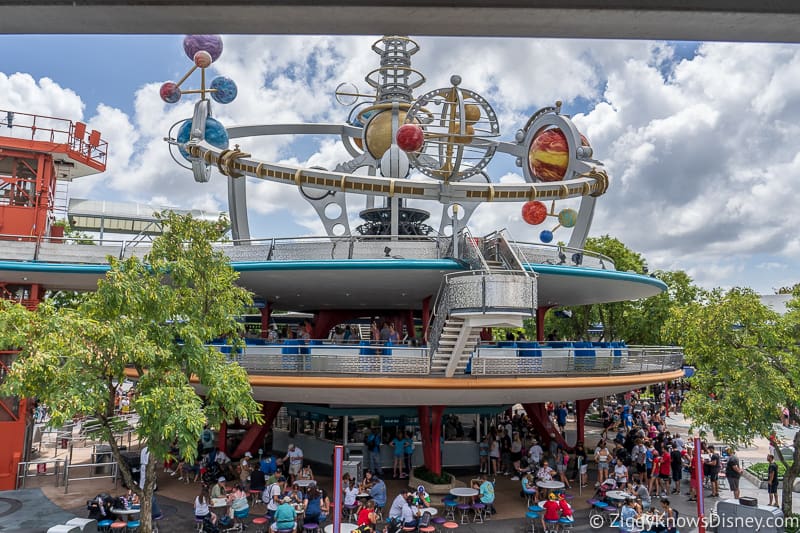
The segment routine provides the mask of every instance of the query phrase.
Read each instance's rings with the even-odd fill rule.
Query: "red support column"
[[[408,337],[410,339],[416,338],[416,334],[414,320],[414,314],[413,310],[408,310],[406,314],[405,323],[407,331]]]
[[[579,441],[585,443],[585,416],[589,406],[593,403],[593,399],[583,399],[581,400],[577,400],[575,404],[576,414],[576,443]]]
[[[218,435],[217,447],[222,450],[228,455],[227,442],[227,423],[223,421],[220,426],[219,430]]]
[[[547,311],[553,306],[543,306],[537,308],[536,313],[536,331],[537,341],[541,342],[545,340],[545,334],[544,330],[545,318]]]
[[[422,320],[423,334],[422,338],[423,342],[427,344],[428,340],[428,328],[430,320],[430,307],[432,296],[428,296],[422,300]]]
[[[571,448],[564,439],[558,430],[553,424],[551,419],[548,416],[543,403],[540,402],[536,403],[530,403],[522,404],[529,418],[533,424],[535,430],[539,433],[543,440],[543,444],[547,445],[551,440],[555,440],[559,444],[566,450],[571,450]]]
[[[279,411],[282,406],[282,402],[262,402],[262,408],[261,413],[264,421],[260,424],[253,424],[249,427],[242,440],[237,447],[231,456],[237,458],[243,456],[245,452],[249,451],[255,456],[258,450],[263,442],[266,435],[270,430],[275,419]]]
[[[269,322],[272,311],[272,307],[270,303],[266,301],[265,307],[260,309],[259,309],[261,316],[261,338],[268,338]]]
[[[429,443],[431,439],[430,412],[429,406],[418,406],[418,414],[422,443],[424,466],[432,471],[433,463],[431,453],[431,447]]]
[[[440,405],[431,407],[431,418],[430,422],[431,426],[431,453],[430,451],[432,466],[431,470],[439,476],[442,472],[442,451],[441,447],[442,425],[442,418],[445,407]]]

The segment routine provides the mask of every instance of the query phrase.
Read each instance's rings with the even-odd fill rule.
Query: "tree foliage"
[[[800,359],[797,352],[797,325],[800,314],[796,305],[788,315],[782,317],[761,303],[757,294],[750,290],[736,288],[728,291],[714,290],[707,294],[704,300],[673,308],[666,326],[666,333],[684,347],[688,363],[696,367],[695,375],[691,380],[692,389],[683,404],[684,411],[697,427],[710,429],[719,440],[734,445],[748,445],[756,436],[771,438],[775,422],[779,419],[782,407],[794,408],[800,406]],[[783,503],[784,512],[791,512],[792,485],[800,470],[800,432],[795,438],[794,465],[788,468],[784,480]],[[786,465],[785,458],[778,452],[778,459]]]
[[[165,459],[174,441],[183,457],[193,460],[204,425],[218,426],[222,421],[244,420],[260,421],[259,406],[252,398],[246,373],[238,364],[228,363],[220,352],[205,345],[214,338],[224,337],[238,346],[242,328],[236,317],[252,302],[249,292],[235,285],[237,275],[222,252],[211,246],[225,230],[225,221],[207,222],[166,212],[162,217],[167,230],[154,241],[150,253],[143,259],[109,260],[111,269],[95,291],[80,298],[77,307],[57,307],[45,301],[34,313],[9,302],[0,303],[0,347],[22,349],[0,393],[37,398],[48,406],[54,426],[78,416],[97,417],[102,438],[110,444],[126,484],[138,491],[142,502],[142,532],[151,531],[150,509],[157,463]],[[134,481],[113,436],[115,399],[117,385],[133,374],[138,380],[132,405],[139,417],[138,438],[151,451],[143,491]],[[198,396],[194,386],[200,387],[205,399]]]

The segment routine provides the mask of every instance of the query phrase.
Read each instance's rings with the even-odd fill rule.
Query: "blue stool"
[[[537,524],[539,523],[539,513],[531,511],[527,511],[525,516],[528,520],[528,524],[530,533],[536,533]]]
[[[539,505],[532,505],[528,507],[528,511],[534,512],[536,513],[540,513],[544,511],[544,508]]]
[[[100,520],[98,523],[98,529],[99,531],[108,532],[110,527],[113,522],[113,520],[107,519],[103,519],[105,520]]]
[[[457,500],[447,500],[445,503],[446,512],[445,510],[445,519],[449,519],[455,522],[456,518],[455,515],[455,511],[458,505]]]
[[[140,526],[140,521],[138,520],[134,520],[136,521],[128,521],[127,526],[127,532],[130,533],[138,531],[138,530]]]
[[[559,522],[558,521],[550,520],[545,520],[545,528],[544,533],[557,533],[558,529]]]
[[[560,533],[572,533],[574,523],[574,519],[568,519],[563,517],[559,519],[558,523],[560,527]]]
[[[356,521],[356,511],[358,508],[358,504],[354,504],[350,505],[344,505],[344,509],[348,516],[347,521],[355,523]]]

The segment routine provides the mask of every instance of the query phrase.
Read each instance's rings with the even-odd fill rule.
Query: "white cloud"
[[[423,37],[412,64],[429,78],[420,92],[448,86],[451,74],[460,74],[463,87],[481,93],[496,109],[504,139],[510,139],[536,109],[561,99],[566,113],[580,112],[573,118],[611,174],[611,188],[597,205],[593,234],[610,233],[647,257],[651,268],[685,269],[705,286],[747,284],[766,289],[777,266],[800,260],[800,212],[792,207],[800,202],[796,180],[800,167],[800,94],[793,88],[800,77],[800,47],[793,45],[702,43],[689,57],[678,57],[675,47],[665,42],[507,39],[457,39]],[[91,127],[102,131],[110,146],[109,170],[102,175],[76,181],[71,187],[72,196],[103,196],[114,200],[171,203],[184,208],[227,210],[227,180],[217,173],[208,184],[195,183],[190,172],[174,164],[162,139],[172,124],[191,116],[194,97],[187,95],[178,105],[165,105],[158,97],[159,82],[144,83],[133,96],[130,115],[106,105],[86,110],[78,87],[62,87],[48,79],[0,72],[0,108],[86,120]],[[378,66],[378,57],[368,48],[378,37],[226,36],[224,53],[210,76],[226,75],[238,82],[239,96],[230,106],[214,105],[215,116],[227,126],[264,123],[344,122],[349,109],[336,103],[333,93],[339,82],[353,82],[364,92],[371,91],[362,77]],[[254,235],[285,235],[288,229],[320,235],[323,226],[296,188],[252,180],[248,184],[248,207],[255,220],[268,221],[253,228]],[[336,139],[277,136],[234,140],[258,159],[332,168],[348,157]],[[470,223],[476,235],[507,226],[519,240],[535,241],[552,220],[534,228],[521,221],[520,205],[493,203],[478,207]],[[497,182],[521,180],[513,158],[498,154],[490,166]],[[354,226],[364,198],[349,194],[350,217]],[[437,227],[441,209],[430,205],[432,226]],[[559,229],[555,240],[568,240],[568,234]],[[184,87],[197,87],[197,73]],[[758,280],[747,276],[757,269]],[[176,75],[165,70],[164,80]]]

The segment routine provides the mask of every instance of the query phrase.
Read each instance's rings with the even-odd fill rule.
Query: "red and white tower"
[[[36,241],[63,238],[63,227],[55,226],[56,189],[59,182],[105,171],[108,146],[98,131],[87,132],[86,124],[58,118],[0,110],[0,241]],[[27,399],[1,398],[0,403],[0,432],[6,444],[0,448],[0,490],[14,490],[18,463],[23,460],[24,445],[30,410]],[[43,295],[43,290],[39,284],[9,283],[0,278],[0,298],[13,299],[31,308],[36,308]],[[0,351],[0,379],[7,373],[16,355],[15,351]]]

